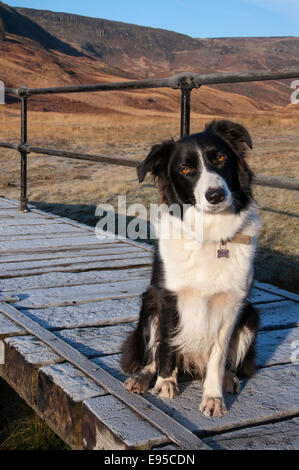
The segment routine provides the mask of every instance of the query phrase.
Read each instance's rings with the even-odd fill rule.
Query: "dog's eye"
[[[224,154],[221,154],[217,155],[216,159],[217,163],[222,163],[226,160],[226,156]]]
[[[187,166],[184,166],[180,168],[180,173],[185,175],[190,174],[191,174],[192,170],[191,168]]]

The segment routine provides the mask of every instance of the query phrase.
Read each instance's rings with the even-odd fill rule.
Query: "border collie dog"
[[[256,214],[251,191],[252,173],[244,159],[253,147],[249,133],[243,126],[226,120],[214,120],[206,126],[203,132],[188,136],[176,142],[169,141],[153,146],[150,153],[138,168],[139,183],[143,181],[148,172],[157,178],[161,201],[167,207],[177,204],[181,207],[188,204],[188,210],[181,216],[180,224],[201,217],[202,236],[200,242],[195,238],[185,236],[174,238],[163,236],[163,227],[156,244],[151,282],[143,296],[138,326],[128,337],[122,347],[121,367],[129,377],[124,384],[128,391],[139,394],[146,392],[155,378],[154,392],[165,398],[175,398],[179,393],[177,379],[179,371],[203,380],[203,393],[200,409],[205,415],[214,417],[222,415],[226,410],[222,392],[238,393],[240,386],[238,377],[250,376],[255,370],[255,343],[258,327],[258,313],[247,300],[253,277],[253,260],[260,223]]]

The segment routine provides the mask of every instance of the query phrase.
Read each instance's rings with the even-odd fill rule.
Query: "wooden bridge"
[[[20,212],[16,201],[0,197],[0,374],[68,445],[75,449],[195,449],[294,449],[299,447],[299,400],[298,377],[298,296],[267,284],[255,282],[250,298],[260,310],[261,321],[257,344],[258,372],[248,381],[243,380],[240,395],[225,395],[228,413],[219,418],[207,418],[198,410],[202,391],[198,381],[180,383],[180,396],[174,400],[163,399],[150,392],[143,397],[132,395],[125,391],[121,383],[125,378],[119,368],[119,355],[121,343],[138,318],[141,294],[149,283],[151,260],[151,247],[128,240],[116,240],[109,232],[99,239],[95,236],[94,228],[32,208],[27,214]]]

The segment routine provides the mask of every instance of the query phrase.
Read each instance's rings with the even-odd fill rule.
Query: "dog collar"
[[[229,258],[230,254],[230,252],[228,248],[227,247],[227,243],[235,243],[240,244],[251,245],[252,243],[252,237],[242,234],[236,234],[232,239],[225,241],[221,240],[219,247],[217,250],[217,258]]]
[[[247,235],[241,234],[237,234],[231,239],[227,241],[230,243],[236,243],[240,244],[251,245],[252,243],[252,239],[253,237]]]

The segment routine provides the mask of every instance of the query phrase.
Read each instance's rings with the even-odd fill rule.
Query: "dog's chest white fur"
[[[230,298],[241,299],[245,297],[252,279],[252,263],[256,244],[248,245],[228,243],[229,258],[217,258],[217,250],[220,244],[220,240],[232,238],[238,231],[253,237],[257,235],[259,222],[252,208],[251,208],[241,215],[229,214],[204,214],[203,244],[199,244],[196,240],[182,238],[178,240],[164,239],[162,233],[159,240],[159,248],[164,267],[165,287],[177,295],[179,318],[178,332],[175,342],[177,346],[191,354],[203,348],[208,349],[216,338],[222,325],[226,321],[235,322],[238,312],[233,309],[226,308],[230,303]],[[213,302],[217,298],[221,300]]]
[[[259,221],[253,209],[251,208],[241,215],[229,214],[203,214],[203,238],[202,243],[190,238],[171,239],[171,237],[163,237],[163,224],[159,239],[159,248],[161,257],[163,261],[165,274],[165,288],[178,293],[182,290],[191,288],[200,291],[201,295],[209,296],[230,290],[235,291],[243,291],[247,289],[255,247],[255,243],[248,245],[233,243],[228,243],[229,258],[217,258],[217,250],[220,245],[220,241],[230,239],[238,232],[254,237],[256,236],[259,228]]]

